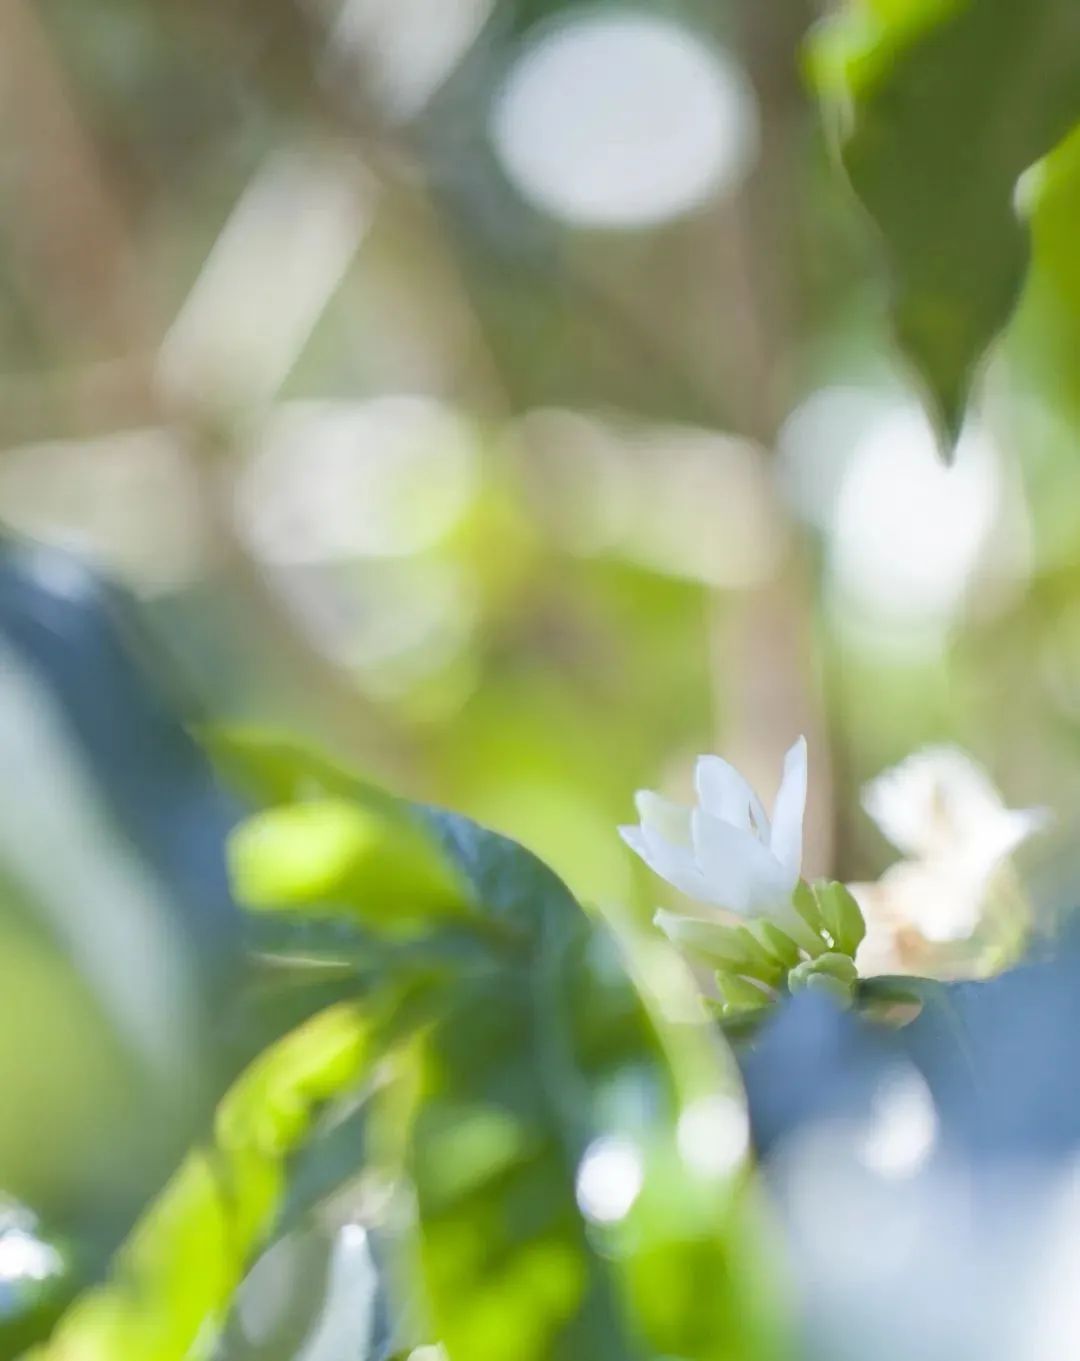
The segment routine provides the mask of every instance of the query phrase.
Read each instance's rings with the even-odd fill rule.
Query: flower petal
[[[792,887],[798,878],[801,868],[803,844],[803,824],[807,793],[807,745],[805,737],[800,737],[785,755],[781,784],[774,805],[770,846],[773,854],[792,877]]]
[[[1033,833],[1046,825],[1045,810],[1008,810],[986,769],[956,746],[934,746],[921,749],[882,773],[863,787],[862,805],[886,837],[908,857],[921,860],[941,859],[956,860],[987,873]]]
[[[634,796],[642,827],[651,829],[673,845],[689,849],[691,845],[690,810],[651,791],[641,790]]]
[[[709,902],[744,915],[756,911],[770,912],[786,904],[798,878],[782,865],[751,831],[741,830],[696,808],[691,816],[695,858],[704,878]]]
[[[1009,855],[1032,836],[1048,830],[1054,821],[1054,812],[1046,807],[1034,807],[1020,810],[1007,810],[1001,845],[1001,856]]]
[[[875,777],[863,788],[862,805],[884,835],[899,850],[912,858],[926,858],[957,849],[958,843],[981,839],[988,825],[995,830],[1005,806],[987,771],[960,748],[945,745],[924,747]]]
[[[698,758],[695,770],[695,786],[700,805],[708,814],[741,830],[754,832],[760,839],[767,842],[769,835],[769,821],[763,805],[747,780],[729,762],[716,755],[703,755]]]
[[[620,835],[626,844],[657,874],[683,893],[699,901],[708,901],[705,879],[696,865],[689,849],[672,845],[650,828],[644,827],[624,826],[619,828]]]

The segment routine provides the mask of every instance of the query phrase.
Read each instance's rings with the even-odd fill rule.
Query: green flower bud
[[[815,894],[825,927],[832,939],[836,950],[853,957],[866,934],[865,922],[857,902],[846,886],[837,882],[823,882],[815,885]]]
[[[814,889],[804,881],[800,879],[793,893],[792,902],[799,922],[805,929],[797,933],[798,943],[805,953],[813,957],[831,948],[831,942]]]
[[[769,1005],[775,998],[775,993],[761,988],[739,976],[719,971],[716,976],[717,985],[723,1000],[722,1014],[727,1015],[740,1014],[759,1010]]]
[[[760,919],[747,928],[776,959],[780,962],[784,969],[789,969],[798,964],[801,958],[801,953],[798,945],[789,934],[772,922],[765,919]]]
[[[826,952],[814,959],[805,961],[789,972],[788,987],[793,994],[803,990],[827,993],[847,1007],[852,1003],[858,971],[850,957],[836,952]]]
[[[731,926],[718,922],[686,917],[661,910],[656,915],[655,921],[674,944],[703,963],[727,973],[754,978],[771,985],[779,984],[786,966],[746,926]]]
[[[845,1010],[850,1009],[854,1001],[854,994],[853,987],[828,974],[814,974],[807,979],[805,989],[808,992],[820,993],[828,996]]]

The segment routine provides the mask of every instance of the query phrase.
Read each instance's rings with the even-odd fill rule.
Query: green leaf
[[[661,1355],[739,1360],[771,1355],[777,1326],[765,1316],[760,1260],[737,1179],[745,1146],[745,1114],[735,1071],[698,1005],[699,1024],[670,1025],[660,1011],[696,1002],[692,982],[663,942],[636,943],[587,918],[562,883],[527,851],[460,818],[429,813],[430,823],[471,881],[484,909],[519,928],[529,947],[497,969],[461,981],[448,1012],[417,1041],[406,1162],[416,1188],[422,1268],[433,1328],[453,1361],[546,1361],[627,1361]],[[673,970],[679,981],[663,1006],[646,991]]]
[[[434,919],[467,915],[471,909],[465,882],[418,824],[398,810],[386,813],[340,797],[316,799],[264,810],[243,821],[229,836],[228,855],[232,885],[238,901],[247,908],[270,909],[319,904],[334,906],[397,933]]]
[[[742,1179],[747,1123],[736,1069],[679,958],[662,941],[627,939],[587,915],[552,871],[523,848],[460,817],[428,809],[368,803],[369,788],[326,762],[294,748],[247,741],[244,757],[276,813],[327,800],[380,810],[421,830],[464,882],[475,914],[453,929],[433,918],[417,938],[396,942],[373,920],[341,937],[303,907],[299,939],[279,939],[274,950],[321,967],[353,969],[360,989],[373,964],[389,978],[433,978],[435,1005],[376,1095],[368,1128],[369,1157],[412,1181],[416,1193],[418,1253],[404,1241],[399,1279],[410,1280],[418,1259],[431,1339],[443,1342],[452,1361],[536,1361],[556,1355],[575,1361],[642,1361],[662,1354],[703,1361],[749,1361],[773,1354],[777,1327]],[[612,1215],[603,1158],[612,1152],[632,1184],[625,1204]],[[739,948],[778,967],[767,948],[747,932]],[[274,914],[264,919],[279,933],[293,919]],[[343,862],[335,827],[327,858]]]
[[[855,998],[861,1013],[897,1024],[907,1024],[928,1008],[949,1025],[954,1014],[951,1005],[947,986],[937,981],[908,975],[879,975],[858,980],[855,989]]]
[[[273,730],[240,726],[213,726],[198,731],[199,738],[228,781],[241,793],[258,806],[271,807],[324,798],[343,798],[391,816],[408,806],[376,785],[365,780],[310,746]]]
[[[1010,357],[1022,381],[1034,382],[1040,392],[1075,422],[1080,414],[1080,374],[1074,358],[1080,350],[1080,264],[1075,242],[1080,231],[1080,126],[1023,180],[1024,202],[1031,220],[1033,257],[1031,269],[1017,323]],[[1067,522],[1056,531],[1071,538]],[[1041,538],[1045,537],[1047,525],[1038,525]]]
[[[899,342],[925,383],[932,413],[946,440],[955,442],[978,361],[1009,317],[1020,292],[1028,254],[1026,234],[1013,205],[1019,176],[1063,139],[1080,116],[1080,6],[1070,0],[855,0],[837,20],[822,29],[810,49],[811,70],[837,118],[842,159],[854,188],[882,234],[890,279],[893,321]]]
[[[290,1164],[286,1195],[280,1207],[274,1235],[289,1232],[304,1222],[315,1208],[332,1197],[357,1176],[364,1166],[367,1157],[366,1136],[368,1113],[366,1102],[355,1100],[345,1111],[332,1111],[333,1119],[321,1123]]]
[[[304,1138],[313,1115],[326,1100],[358,1084],[366,1069],[370,1049],[367,1023],[355,1009],[344,1005],[320,1015],[260,1057],[227,1094],[218,1111],[212,1149],[192,1153],[125,1245],[109,1282],[81,1298],[65,1316],[49,1342],[28,1355],[32,1361],[182,1361],[221,1324],[231,1298],[253,1256],[269,1236],[284,1196],[286,1159]]]
[[[1075,317],[1080,318],[1080,254],[1077,250],[1077,237],[1080,232],[1080,125],[1032,173],[1027,192],[1028,205],[1031,213],[1034,250],[1038,268],[1052,283],[1062,303]]]

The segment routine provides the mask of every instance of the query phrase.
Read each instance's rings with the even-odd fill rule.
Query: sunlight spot
[[[747,1116],[742,1103],[733,1097],[718,1094],[696,1100],[687,1107],[677,1123],[677,1143],[681,1156],[691,1169],[703,1177],[720,1177],[733,1171],[745,1155],[749,1145],[749,1129]]]
[[[15,1228],[0,1234],[0,1282],[15,1283],[22,1281],[42,1281],[59,1272],[62,1267],[62,1258],[55,1248],[23,1229]]]
[[[635,1144],[623,1137],[605,1136],[594,1141],[587,1150],[578,1169],[576,1192],[579,1205],[586,1217],[600,1224],[617,1223],[629,1213],[642,1188],[644,1173],[641,1155]]]
[[[50,440],[9,448],[0,461],[0,511],[6,524],[47,545],[63,548],[91,561],[100,561],[143,595],[156,595],[182,588],[197,575],[202,558],[203,538],[196,480],[175,434],[160,427],[118,431],[96,438]],[[28,549],[23,559],[46,588],[71,600],[86,599],[99,587],[83,565],[66,557]]]
[[[847,605],[870,619],[887,619],[906,624],[945,622],[959,610],[986,548],[1001,504],[1002,482],[998,452],[983,432],[970,427],[960,442],[952,467],[941,461],[927,418],[914,407],[899,405],[885,411],[857,441],[839,487],[832,532],[830,567],[834,584]]]
[[[352,59],[352,75],[362,82],[365,96],[375,100],[392,119],[404,121],[417,115],[447,79],[482,28],[493,8],[493,0],[408,0],[345,0],[330,40],[339,58]]]
[[[159,377],[164,393],[183,404],[236,406],[271,401],[297,361],[330,298],[334,295],[370,223],[374,195],[372,185],[352,156],[321,148],[284,150],[268,158],[245,189],[219,235],[160,350]]]
[[[307,564],[361,557],[409,557],[437,545],[455,528],[475,498],[479,475],[475,436],[469,424],[453,408],[424,396],[394,395],[358,402],[293,402],[278,408],[262,431],[238,487],[239,511],[254,544],[266,560],[281,564]]]
[[[507,174],[530,201],[556,217],[585,226],[627,228],[658,224],[688,211],[718,190],[738,184],[752,164],[759,139],[754,91],[734,59],[673,22],[657,17],[596,11],[560,23],[527,48],[510,73],[493,112],[493,139]]]
[[[859,1155],[865,1166],[885,1178],[896,1179],[911,1176],[924,1165],[936,1141],[938,1124],[932,1098],[925,1082],[914,1070],[893,1072],[881,1085],[875,1096],[871,1118],[860,1142]]]

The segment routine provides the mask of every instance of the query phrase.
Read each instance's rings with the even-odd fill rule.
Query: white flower
[[[785,757],[782,780],[770,820],[758,796],[738,770],[718,756],[704,755],[697,760],[695,774],[697,805],[690,810],[647,790],[635,795],[641,825],[618,829],[625,842],[656,872],[684,894],[700,902],[737,913],[786,916],[790,910],[791,896],[799,878],[802,858],[802,828],[807,789],[807,747],[801,736]]]
[[[956,746],[926,747],[875,778],[863,790],[863,806],[888,840],[910,860],[941,862],[976,876],[985,874],[1049,821],[1047,809],[1008,810],[986,770]]]
[[[863,790],[863,806],[882,832],[905,857],[874,883],[848,885],[863,911],[869,932],[857,956],[861,973],[883,972],[934,972],[934,950],[970,940],[982,924],[995,875],[1008,856],[1050,820],[1046,809],[1009,810],[986,771],[959,747],[926,747],[875,778]],[[942,965],[951,973],[963,967],[962,960],[950,957]]]

